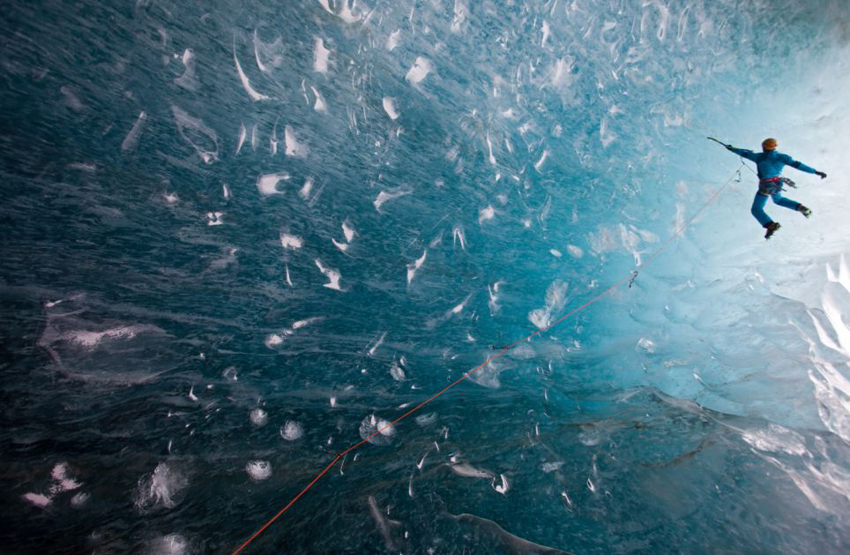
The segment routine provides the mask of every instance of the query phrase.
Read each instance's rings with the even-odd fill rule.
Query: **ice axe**
[[[731,148],[731,145],[727,144],[724,143],[715,138],[711,137],[707,137],[707,139],[718,143],[727,148]]]

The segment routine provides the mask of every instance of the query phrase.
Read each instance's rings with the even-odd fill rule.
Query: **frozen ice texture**
[[[259,552],[284,544],[293,552],[516,552],[724,552],[829,553],[850,551],[850,280],[846,199],[850,13],[844,0],[742,2],[691,0],[324,0],[185,2],[5,2],[2,11],[0,170],[2,174],[0,296],[4,542],[35,552],[231,552],[334,460],[337,464],[250,546]],[[783,227],[768,243],[749,211],[758,177],[708,136],[755,150],[767,135],[779,138],[780,150],[830,175],[825,179],[786,168],[799,187],[784,193],[814,210],[811,218],[772,204],[766,209]],[[60,534],[44,534],[46,518]]]

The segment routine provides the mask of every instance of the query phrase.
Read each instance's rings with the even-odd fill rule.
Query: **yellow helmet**
[[[776,139],[772,138],[766,138],[762,143],[762,147],[764,151],[773,151],[777,149],[778,143]]]

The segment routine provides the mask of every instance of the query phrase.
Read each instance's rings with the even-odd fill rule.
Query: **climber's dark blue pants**
[[[752,205],[751,212],[761,225],[763,227],[772,222],[772,219],[768,216],[764,210],[768,198],[772,198],[775,204],[795,210],[799,207],[799,202],[783,197],[779,191],[769,196],[759,193],[756,194]]]

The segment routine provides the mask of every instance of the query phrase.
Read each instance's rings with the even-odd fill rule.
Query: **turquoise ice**
[[[245,553],[398,552],[411,553],[574,552],[846,552],[850,547],[850,278],[846,196],[850,21],[845,0],[746,2],[690,0],[487,0],[91,1],[6,3],[0,11],[2,148],[0,308],[2,546],[13,553],[230,552],[247,539],[349,445],[365,440],[247,548]],[[814,218],[785,217],[781,233],[766,244],[748,209],[758,181],[748,166],[705,136],[748,146],[776,136],[782,150],[830,175],[825,180],[800,173],[795,199],[814,209]],[[403,422],[386,424],[533,330],[545,327],[626,277],[622,287],[531,341],[521,344]],[[728,186],[658,258],[655,254],[727,182]]]

